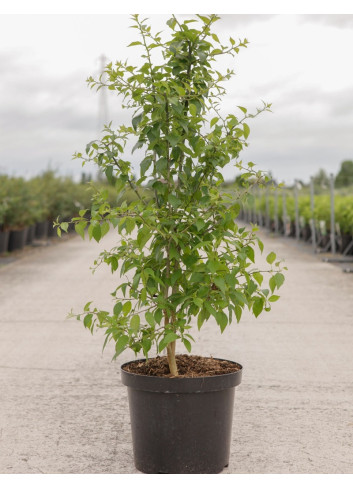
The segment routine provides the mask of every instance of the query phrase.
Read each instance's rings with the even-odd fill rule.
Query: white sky
[[[250,146],[242,155],[243,161],[252,161],[261,169],[271,171],[275,178],[289,183],[295,178],[306,180],[321,167],[335,173],[343,159],[353,159],[353,76],[352,61],[353,39],[353,15],[222,15],[222,20],[215,24],[215,29],[221,39],[248,37],[250,43],[248,48],[241,51],[237,58],[226,58],[223,67],[234,67],[237,74],[227,86],[228,94],[224,106],[228,112],[234,112],[237,104],[253,109],[262,105],[261,100],[272,103],[273,113],[266,113],[251,122]],[[85,81],[88,76],[99,72],[99,57],[103,52],[109,60],[129,58],[134,64],[139,62],[139,48],[125,48],[134,38],[136,30],[127,28],[131,23],[128,14],[94,15],[2,15],[0,22],[0,172],[20,175],[31,176],[47,168],[49,162],[62,173],[79,176],[82,170],[79,162],[71,159],[73,152],[83,150],[86,143],[98,136],[99,95],[87,88]],[[108,92],[109,116],[115,126],[127,120],[127,112],[120,109],[120,101],[113,93]],[[149,16],[153,31],[168,30],[165,24],[170,15],[153,14]],[[225,171],[225,178],[233,179],[236,172],[230,165]],[[134,155],[134,166],[138,169],[138,162]]]

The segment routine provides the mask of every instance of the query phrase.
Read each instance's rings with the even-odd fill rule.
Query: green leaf
[[[272,276],[269,280],[269,284],[271,291],[272,293],[276,287],[276,282],[274,276]]]
[[[276,302],[280,297],[277,295],[271,295],[268,300],[270,301],[268,302]]]
[[[197,323],[198,330],[200,330],[200,329],[203,324],[205,320],[205,318],[203,310],[201,310],[198,316]]]
[[[261,286],[261,285],[263,281],[263,275],[259,272],[255,272],[252,274],[254,279],[257,281],[260,286]]]
[[[209,302],[205,302],[204,305],[207,311],[211,314],[216,318],[217,312],[212,306]]]
[[[141,176],[144,176],[146,172],[149,168],[150,167],[152,162],[152,158],[149,156],[145,158],[144,159],[140,165],[141,172]]]
[[[218,122],[219,118],[220,117],[215,117],[211,119],[210,123],[210,127],[212,127]]]
[[[192,273],[192,274],[190,278],[190,282],[192,283],[194,282],[198,283],[203,281],[204,275],[201,273],[196,272]]]
[[[196,298],[198,297],[194,298],[193,299],[194,304],[200,308],[204,307],[203,306],[203,300],[200,298]]]
[[[255,257],[254,250],[251,246],[247,246],[246,249],[246,253],[248,258],[254,263],[255,263]]]
[[[62,222],[60,225],[61,229],[65,232],[69,231],[68,230],[68,227],[69,223],[67,222]]]
[[[206,224],[206,223],[203,219],[199,218],[198,218],[195,223],[196,226],[198,231],[200,231]]]
[[[136,224],[134,219],[130,218],[127,218],[125,222],[125,229],[127,233],[127,234],[131,234],[134,229]]]
[[[284,282],[285,278],[283,274],[278,272],[278,273],[275,274],[274,277],[277,288],[280,288]]]
[[[167,333],[163,339],[161,341],[158,346],[158,351],[160,352],[165,348],[166,348],[168,344],[179,339],[179,337],[176,333],[170,332],[171,333]]]
[[[145,314],[145,318],[148,324],[152,327],[156,326],[155,325],[155,320],[153,314],[149,311],[148,310]]]
[[[140,295],[140,299],[143,303],[146,302],[147,298],[147,292],[146,288],[142,288]]]
[[[218,43],[220,43],[219,39],[217,35],[218,34],[213,33],[211,34],[213,39],[214,40]]]
[[[215,285],[225,294],[226,292],[226,285],[224,279],[220,277],[215,277],[214,280]]]
[[[176,24],[176,21],[174,17],[170,18],[166,23],[173,31]]]
[[[276,254],[274,252],[270,252],[272,253],[269,253],[266,259],[266,261],[270,264],[272,264],[274,262],[276,258]]]
[[[242,309],[239,305],[236,305],[235,308],[235,313],[238,324],[239,323],[242,315],[243,310]]]
[[[252,309],[255,316],[256,317],[258,317],[261,312],[262,312],[264,304],[263,301],[263,299],[259,297],[256,297],[254,303],[253,302],[253,307]]]
[[[245,123],[243,123],[243,129],[245,138],[247,139],[250,133],[250,129],[249,126]]]
[[[191,103],[189,105],[189,109],[190,113],[192,116],[196,116],[197,114],[197,108],[195,104]]]
[[[168,201],[173,207],[173,208],[177,209],[181,204],[181,200],[177,198],[177,197],[172,194],[169,194],[168,197]]]
[[[156,169],[158,173],[162,173],[166,170],[168,165],[168,161],[165,157],[161,158],[156,162]]]
[[[110,226],[108,221],[104,221],[101,226],[101,237],[102,237],[108,233],[110,229]]]
[[[183,338],[183,341],[182,339],[184,345],[189,353],[191,352],[192,347],[190,342],[185,338]]]
[[[117,302],[114,307],[113,310],[113,312],[115,316],[119,316],[122,311],[123,307],[122,303],[121,302]]]
[[[123,335],[119,337],[116,343],[116,354],[117,356],[121,354],[125,349],[127,345],[129,342],[129,337],[125,335]]]
[[[75,225],[75,230],[77,234],[79,234],[84,240],[84,229],[85,229],[87,225],[87,221],[81,221]]]
[[[133,117],[132,121],[132,125],[135,131],[136,131],[137,127],[140,123],[143,117],[144,113],[142,112],[140,113],[134,117]]]
[[[227,315],[222,311],[220,311],[216,313],[215,318],[217,323],[220,327],[221,328],[221,332],[223,332],[225,328],[228,324],[228,320]]]
[[[93,314],[87,314],[84,318],[83,322],[85,327],[88,328],[90,328],[91,327]]]
[[[151,231],[147,228],[142,228],[139,232],[137,238],[137,242],[140,249],[142,250],[146,244],[149,240],[151,236]]]
[[[99,242],[102,236],[101,230],[101,226],[98,224],[97,224],[93,227],[92,232],[92,237],[98,242]]]
[[[154,314],[154,318],[157,323],[160,324],[160,323],[162,319],[163,313],[161,309],[157,309]]]
[[[139,330],[140,324],[140,316],[138,315],[133,315],[130,321],[130,328],[135,332],[137,332]]]
[[[169,134],[166,138],[173,148],[179,141],[180,139],[180,136],[177,134],[175,134],[171,133],[173,134]]]
[[[217,272],[217,271],[219,268],[219,262],[213,260],[209,260],[206,265],[209,270],[213,273]]]
[[[127,303],[126,301],[122,308],[122,311],[125,316],[127,316],[131,310],[132,306],[131,301],[127,301]]]

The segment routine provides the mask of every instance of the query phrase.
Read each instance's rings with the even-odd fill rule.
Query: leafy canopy
[[[106,342],[113,338],[116,346],[116,356],[127,348],[148,355],[153,344],[159,353],[167,347],[168,357],[175,354],[175,341],[181,341],[187,350],[191,350],[191,324],[194,317],[199,329],[212,315],[222,332],[233,321],[239,321],[245,307],[257,316],[264,310],[269,310],[278,297],[272,293],[282,285],[284,278],[273,252],[266,257],[272,272],[268,288],[263,288],[263,274],[253,266],[255,261],[255,245],[264,248],[254,231],[239,228],[236,221],[242,200],[250,198],[250,185],[260,185],[268,179],[250,163],[246,168],[237,160],[236,167],[243,171],[242,182],[249,182],[237,196],[222,191],[223,177],[221,171],[229,162],[237,159],[249,136],[248,119],[270,109],[268,103],[251,115],[243,106],[236,107],[237,114],[221,115],[220,103],[226,92],[222,83],[234,75],[233,69],[221,74],[215,65],[220,55],[234,56],[249,43],[246,39],[237,41],[232,38],[224,45],[213,30],[213,24],[220,18],[215,15],[199,16],[181,23],[174,15],[168,22],[169,39],[163,42],[161,33],[153,34],[149,25],[137,15],[132,15],[133,27],[138,33],[138,39],[129,45],[142,49],[140,66],[132,66],[127,62],[109,63],[99,79],[88,78],[89,86],[98,89],[106,87],[122,98],[123,107],[132,110],[131,124],[113,129],[111,124],[105,127],[102,138],[88,144],[85,153],[74,154],[84,163],[93,160],[114,184],[118,194],[130,187],[137,197],[133,202],[111,207],[104,192],[95,194],[90,217],[83,211],[75,220],[77,232],[83,237],[87,227],[89,237],[98,241],[113,227],[117,229],[120,239],[112,250],[102,252],[94,265],[105,263],[122,277],[122,282],[113,293],[115,304],[111,312],[93,308],[89,301],[82,314],[76,315],[92,331],[97,326],[105,329]],[[140,178],[136,181],[132,178],[131,163],[125,156],[125,147],[128,140],[134,140],[133,151],[143,148],[144,156],[140,164]],[[146,185],[151,191],[146,194],[141,188]],[[162,61],[155,63],[156,52]]]

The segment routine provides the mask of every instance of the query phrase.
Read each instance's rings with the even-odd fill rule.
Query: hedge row
[[[54,221],[59,215],[62,220],[68,220],[78,215],[79,209],[91,209],[91,198],[94,191],[89,183],[75,183],[71,178],[57,176],[54,172],[48,171],[41,175],[27,181],[23,178],[0,175],[0,230],[17,230],[44,221]],[[113,186],[101,183],[95,183],[94,186],[100,190],[105,189],[108,193],[108,200],[111,205],[116,205],[119,201],[124,200],[131,202],[135,197],[132,191],[127,191],[118,201],[118,195]]]
[[[330,232],[331,218],[331,206],[330,197],[327,193],[323,195],[316,195],[314,198],[314,213],[312,214],[309,195],[298,195],[298,207],[301,227],[309,224],[313,216],[318,228],[320,221],[325,223],[326,230]],[[341,233],[353,235],[353,195],[335,195],[334,203],[335,215],[335,222]],[[283,192],[286,192],[286,213],[291,222],[295,222],[295,200],[293,195],[293,191],[285,190],[278,190],[277,205],[278,218],[283,221]],[[253,203],[249,207],[252,211],[266,215],[266,195],[264,191],[261,196],[255,195]],[[275,197],[273,192],[269,193],[269,219],[275,220]]]

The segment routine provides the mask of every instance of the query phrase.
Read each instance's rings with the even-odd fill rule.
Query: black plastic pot
[[[311,228],[309,224],[306,224],[303,228],[301,234],[301,236],[304,241],[308,241],[311,237]]]
[[[0,254],[5,253],[6,253],[8,249],[9,235],[10,234],[8,230],[4,231],[1,231],[0,229]]]
[[[197,474],[221,472],[229,463],[234,397],[235,386],[241,383],[242,367],[235,373],[208,377],[188,378],[164,378],[133,374],[124,370],[125,363],[121,371],[122,381],[128,388],[134,457],[136,468],[145,473],[193,473]]]
[[[48,237],[48,221],[44,221],[36,223],[35,234],[35,238],[38,239],[44,239]]]
[[[35,236],[35,224],[34,224],[30,226],[29,225],[28,229],[26,241],[26,245],[28,245],[32,244]]]
[[[28,228],[29,227],[27,227],[20,230],[11,230],[10,233],[8,245],[8,251],[10,252],[18,250],[23,249],[26,243]]]
[[[341,244],[339,248],[340,253],[344,253],[353,240],[353,235],[349,234],[343,234]],[[351,246],[347,254],[352,256],[353,252],[353,248]]]
[[[56,229],[53,225],[53,220],[49,220],[48,223],[48,237],[57,237],[57,227]]]

